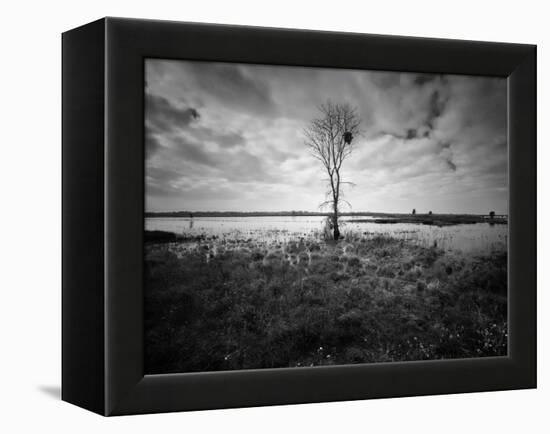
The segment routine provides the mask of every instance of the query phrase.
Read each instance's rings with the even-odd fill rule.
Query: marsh
[[[149,240],[146,244],[146,365],[151,373],[309,366],[338,364],[507,355],[507,266],[505,226],[483,223],[473,232],[460,227],[428,228],[404,224],[406,230],[374,223],[344,224],[343,239],[337,243],[323,238],[322,218],[273,217],[218,219],[206,217],[202,219],[147,219]]]
[[[144,362],[146,374],[300,367],[506,356],[508,351],[508,194],[507,87],[505,78],[158,59],[145,59],[144,92],[145,183],[144,188]]]

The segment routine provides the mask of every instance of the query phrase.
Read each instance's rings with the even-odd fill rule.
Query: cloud
[[[157,60],[149,59],[146,63],[146,72],[147,90],[154,89],[156,93],[170,99],[174,98],[183,99],[191,106],[199,110],[205,106],[215,107],[214,113],[224,113],[228,109],[232,111],[236,110],[246,112],[255,116],[269,116],[274,114],[274,103],[271,93],[270,85],[255,74],[254,70],[245,65],[213,62],[190,62],[170,60]]]
[[[427,83],[429,83],[435,80],[439,77],[441,77],[441,76],[434,74],[417,74],[413,79],[414,84],[421,86]]]
[[[255,80],[253,75],[247,74],[248,69],[244,66],[217,63],[213,64],[206,62],[196,62],[190,64],[190,68],[196,79],[196,84],[199,89],[203,90],[223,104],[229,102],[231,106],[237,106],[250,112],[256,115],[260,114],[264,114],[268,115],[273,114],[273,103],[270,92],[269,86],[264,82],[259,80]]]
[[[145,150],[146,158],[148,158],[155,154],[156,152],[160,147],[161,146],[159,140],[156,135],[152,133],[149,129],[146,129],[145,136]]]
[[[167,98],[147,92],[145,93],[145,154],[148,159],[157,152],[162,146],[159,137],[175,130],[184,128],[201,117],[198,112],[194,107],[185,107],[181,101],[178,105]]]
[[[317,106],[329,99],[336,103],[348,103],[357,108],[362,121],[362,134],[355,138],[353,156],[344,163],[344,179],[357,185],[344,191],[355,210],[388,211],[400,212],[428,208],[436,212],[483,212],[489,204],[500,212],[507,212],[507,166],[506,83],[505,79],[444,75],[200,62],[148,60],[146,64],[146,97],[147,205],[151,210],[172,209],[239,209],[243,210],[296,209],[314,210],[323,199],[325,190],[323,170],[308,153],[304,144],[303,129],[318,113]]]
[[[453,162],[450,158],[447,158],[445,161],[450,169],[453,171],[456,171],[457,169],[456,165]]]
[[[217,144],[220,147],[225,148],[229,148],[244,145],[245,139],[241,132],[233,131],[218,131],[200,124],[196,124],[188,130],[188,134],[192,136],[195,140],[202,141],[206,141]]]
[[[190,123],[200,117],[198,111],[192,107],[187,107],[177,106],[167,98],[157,95],[146,93],[145,105],[146,119],[146,126],[153,132],[162,132],[171,130],[177,128],[184,128]]]

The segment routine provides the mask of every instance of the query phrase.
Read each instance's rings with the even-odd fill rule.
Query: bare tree
[[[341,202],[349,203],[343,199],[342,185],[351,183],[343,181],[341,173],[343,161],[353,152],[352,142],[355,136],[359,134],[360,119],[357,113],[357,109],[347,104],[336,104],[328,101],[319,107],[321,117],[312,121],[304,131],[305,143],[315,158],[321,162],[328,175],[327,184],[328,182],[327,200],[321,204],[321,207],[330,206],[332,212],[331,221],[334,240],[340,239],[340,234],[338,221],[339,217],[339,207]]]

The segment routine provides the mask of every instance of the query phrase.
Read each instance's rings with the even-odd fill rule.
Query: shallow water
[[[276,216],[249,217],[145,218],[145,229],[168,231],[189,236],[201,235],[222,237],[228,239],[250,239],[260,241],[286,241],[298,238],[321,238],[323,223],[326,217],[318,216]],[[506,250],[508,230],[508,225],[491,225],[487,223],[465,224],[441,227],[407,223],[383,224],[371,222],[353,222],[358,219],[365,220],[375,218],[360,216],[356,217],[343,217],[341,231],[345,234],[351,232],[366,237],[373,237],[381,235],[408,240],[422,246],[434,246],[447,250],[456,250],[469,253],[485,253],[497,250]]]

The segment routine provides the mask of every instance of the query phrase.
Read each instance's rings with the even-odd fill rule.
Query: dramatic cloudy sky
[[[319,116],[318,106],[328,100],[337,103],[348,103],[356,107],[361,118],[363,135],[354,139],[355,151],[343,166],[344,178],[356,184],[345,188],[345,196],[355,211],[409,212],[415,207],[417,212],[486,213],[491,210],[507,213],[507,93],[505,80],[494,78],[365,71],[159,60],[146,60],[146,211],[190,210],[240,210],[244,211],[317,210],[325,195],[324,173],[318,160],[313,158],[304,144],[303,130],[311,120]]]

